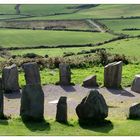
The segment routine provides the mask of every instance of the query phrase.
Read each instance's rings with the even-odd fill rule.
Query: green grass
[[[140,19],[123,19],[119,20],[100,20],[100,22],[104,24],[110,29],[114,31],[114,32],[127,34],[134,35],[140,35],[140,30],[136,31],[132,30],[134,31],[122,31],[122,29],[131,28],[136,28],[140,29]]]
[[[66,125],[58,123],[51,119],[45,119],[49,122],[48,123],[44,122],[36,123],[23,123],[20,118],[15,118],[7,121],[5,120],[0,120],[0,135],[3,136],[47,136],[139,136],[140,134],[140,132],[139,131],[135,131],[140,129],[140,121],[136,120],[117,120],[111,119],[111,123],[113,124],[109,124],[104,126],[88,126],[84,127],[79,125],[77,121],[78,120],[70,119],[70,122],[69,120],[70,125]]]
[[[122,16],[126,17],[133,16],[140,16],[139,12],[140,6],[140,5],[136,4],[138,5],[132,4],[134,5],[123,4],[117,5],[119,4],[113,4],[115,5],[109,4],[111,5],[107,4],[103,4],[105,5],[100,5],[96,7],[85,9],[75,13],[71,14],[60,15],[50,16],[43,16],[30,18],[26,18],[26,20],[40,20],[57,19],[78,19],[95,18],[117,18]]]
[[[100,66],[102,67],[96,66],[94,66],[91,68],[79,69],[81,68],[72,69],[72,82],[76,84],[82,84],[82,81],[88,76],[97,74],[97,82],[101,85],[103,85],[103,81],[104,77],[103,78],[104,72],[104,67]],[[124,65],[123,68],[122,81],[122,85],[123,87],[127,87],[131,85],[135,75],[140,73],[140,65],[132,64],[128,64],[130,65]],[[41,80],[43,85],[50,84],[54,84],[59,81],[59,70],[57,69],[45,69],[41,71],[40,70]],[[19,76],[19,82],[21,87],[25,85],[24,73],[20,73]]]
[[[15,6],[15,4],[0,4],[0,14],[16,14],[16,12],[14,8]]]
[[[115,36],[105,33],[90,33],[86,32],[84,33],[80,32],[64,31],[54,31],[36,30],[25,30],[7,29],[1,29],[0,32],[1,39],[0,40],[0,45],[3,47],[29,47],[27,46],[33,47],[43,45],[55,46],[58,45],[68,45],[85,44],[101,42],[112,38]]]
[[[61,13],[70,13],[76,10],[74,7],[78,6],[73,4],[69,4],[71,5],[60,4],[56,5],[57,4],[36,4],[38,5],[34,4],[24,4],[22,5],[21,6],[21,14],[27,14],[36,16],[47,15],[53,14],[58,13],[56,14]],[[72,8],[69,8],[70,7]]]
[[[76,53],[81,51],[82,50],[87,50],[99,48],[106,48],[107,52],[114,54],[121,54],[121,55],[123,54],[128,57],[130,57],[131,60],[136,60],[136,59],[140,61],[140,39],[138,38],[129,39],[131,38],[127,39],[116,41],[106,44],[96,47],[80,47],[72,48],[74,47],[68,48],[54,48],[38,49],[27,49],[20,51],[22,50],[16,50],[8,51],[13,55],[22,55],[28,53],[35,53],[39,55],[43,56],[47,54],[51,57],[52,56],[62,56],[64,52],[72,52]]]

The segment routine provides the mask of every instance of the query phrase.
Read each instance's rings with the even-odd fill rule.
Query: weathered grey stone
[[[3,86],[5,93],[19,92],[19,88],[18,77],[18,70],[16,65],[14,64],[8,67],[5,67],[2,72],[2,76]]]
[[[136,104],[133,104],[129,109],[129,117],[130,119],[134,119],[139,118],[140,120],[140,103]]]
[[[27,85],[23,87],[21,101],[20,114],[23,119],[41,120],[45,117],[43,117],[44,113],[44,93],[42,89],[41,85],[38,84],[34,85],[36,84],[32,85]]]
[[[0,78],[0,118],[3,118],[4,114],[3,109],[4,100],[3,99],[3,93],[2,82],[2,78]]]
[[[57,110],[56,117],[56,121],[63,123],[67,123],[67,97],[60,97],[60,98],[57,105]]]
[[[88,87],[97,87],[98,85],[96,81],[96,75],[93,75],[88,77],[83,81],[83,85],[81,86]]]
[[[94,122],[103,121],[108,115],[108,107],[103,96],[96,90],[91,90],[89,93],[76,108],[76,112],[79,118],[79,120],[84,121],[89,121]]]
[[[39,70],[37,63],[33,62],[31,62],[23,64],[23,68],[25,73],[25,76],[26,84],[40,84],[41,82],[41,80]]]
[[[122,63],[123,65],[122,61],[117,62],[111,63],[105,66],[104,71],[104,86],[108,88],[120,88],[121,84],[122,72]]]
[[[131,88],[132,91],[140,93],[140,75],[135,75],[135,79],[133,81]]]
[[[71,83],[71,73],[70,66],[66,64],[59,64],[59,73],[60,75],[59,74],[60,78],[59,84],[61,85],[65,85],[63,86],[67,85],[70,85]]]

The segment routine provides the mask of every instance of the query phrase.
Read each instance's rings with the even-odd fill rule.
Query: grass
[[[62,13],[70,13],[76,10],[75,7],[78,5],[70,4],[71,5],[61,4],[60,5],[58,4],[59,5],[53,4],[36,4],[38,5],[34,4],[25,4],[21,5],[21,13],[23,14],[27,14],[36,16],[47,15],[59,13],[59,14]]]
[[[139,136],[140,134],[140,132],[135,130],[139,130],[140,128],[140,121],[136,120],[117,120],[111,119],[111,123],[113,124],[109,124],[104,126],[80,126],[77,121],[77,120],[72,119],[69,121],[70,125],[66,125],[58,123],[51,119],[46,119],[48,122],[33,123],[29,122],[28,123],[22,122],[20,118],[13,118],[13,119],[6,121],[8,120],[0,120],[0,135],[3,136],[27,136]]]
[[[43,16],[30,18],[26,18],[26,20],[41,20],[58,19],[79,19],[96,18],[117,18],[122,16],[126,17],[133,16],[140,16],[139,12],[140,6],[140,5],[138,5],[132,4],[134,5],[123,4],[121,5],[117,4],[111,5],[113,4],[103,4],[105,5],[101,5],[91,8],[85,9],[75,13],[71,14],[58,15],[52,16]]]
[[[43,56],[47,54],[51,57],[52,56],[62,56],[64,52],[72,52],[76,53],[81,51],[82,50],[87,50],[101,48],[106,48],[107,52],[114,54],[125,54],[125,56],[129,57],[132,61],[136,61],[136,60],[140,61],[140,53],[139,55],[140,47],[140,39],[138,38],[128,38],[130,39],[125,39],[116,41],[106,44],[96,47],[77,47],[73,48],[75,47],[67,48],[54,48],[38,49],[25,49],[21,51],[22,50],[16,50],[8,51],[13,55],[22,55],[28,53],[35,53],[40,55]]]
[[[139,24],[140,26],[140,19],[123,19],[119,20],[100,20],[100,22],[104,24],[110,29],[115,32],[120,33],[122,33],[132,35],[140,35],[140,31],[138,29],[138,31],[133,30],[131,31],[122,31],[122,29],[131,28],[138,28],[139,29],[140,28]]]
[[[8,29],[1,29],[0,31],[1,41],[0,39],[1,44],[0,45],[3,47],[28,47],[28,46],[32,47],[43,45],[55,46],[58,45],[68,45],[85,44],[101,42],[112,38],[115,36],[105,33],[94,33],[84,32],[86,33],[67,31],[54,31],[36,30],[26,30]]]
[[[79,69],[81,68],[72,69],[72,82],[76,84],[82,84],[82,81],[88,76],[97,74],[97,82],[101,85],[103,85],[103,81],[104,77],[103,78],[104,72],[104,67],[100,66],[102,67],[96,66],[91,67],[93,68]],[[123,87],[127,87],[131,85],[135,75],[140,73],[139,68],[140,70],[140,65],[128,64],[130,65],[125,65],[123,66],[122,81],[122,85]],[[57,69],[43,69],[45,70],[40,71],[41,79],[43,85],[50,84],[54,84],[59,81],[59,70]],[[26,84],[25,83],[24,74],[21,72],[19,75],[19,82],[21,87]]]

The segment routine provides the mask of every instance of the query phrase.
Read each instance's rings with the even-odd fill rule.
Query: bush
[[[63,57],[65,57],[75,55],[75,53],[71,52],[64,52],[63,55],[64,53]]]
[[[24,54],[23,57],[24,58],[33,58],[40,57],[40,56],[34,53],[26,53],[28,54]]]
[[[47,58],[50,56],[46,54],[44,57]]]
[[[125,64],[129,64],[129,60],[127,59],[125,55],[123,55],[115,54],[114,59],[113,57],[113,61],[121,61]]]

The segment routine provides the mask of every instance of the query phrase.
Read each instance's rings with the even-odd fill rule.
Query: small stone
[[[138,119],[136,118],[140,119],[140,103],[136,103],[138,104],[134,104],[130,107],[129,112],[129,119]]]
[[[40,84],[41,82],[41,80],[38,66],[36,62],[31,62],[23,64],[23,68],[25,73],[25,76],[26,84]]]
[[[122,74],[122,63],[123,65],[122,61],[117,62],[111,63],[105,66],[104,71],[104,86],[108,88],[120,88],[121,84]]]
[[[5,93],[8,93],[19,92],[19,88],[18,77],[18,70],[16,65],[14,64],[8,67],[5,67],[2,72],[2,78],[3,86]]]
[[[60,98],[57,105],[57,110],[56,117],[56,121],[63,123],[67,123],[67,97],[60,97]]]
[[[71,83],[71,73],[70,66],[66,64],[59,64],[59,73],[60,79],[59,84],[65,86],[72,84]]]
[[[98,85],[96,79],[96,75],[93,75],[88,77],[83,81],[83,85],[81,86],[88,87],[97,87]]]
[[[135,75],[135,79],[133,81],[131,88],[131,90],[135,92],[140,93],[140,75]]]

